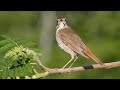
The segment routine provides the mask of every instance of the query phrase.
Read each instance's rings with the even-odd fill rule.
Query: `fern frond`
[[[15,78],[15,76],[27,76],[25,75],[29,73],[33,73],[32,71],[32,67],[31,62],[34,62],[34,58],[32,54],[26,52],[27,48],[24,47],[28,47],[33,49],[31,50],[34,50],[37,54],[39,56],[41,55],[40,50],[35,48],[33,48],[31,47],[38,44],[36,43],[35,43],[29,40],[25,40],[22,38],[11,38],[8,36],[4,35],[0,35],[0,36],[4,39],[0,40],[0,53],[5,52],[6,52],[3,59],[3,63],[0,66],[0,73],[3,79],[8,77]]]
[[[7,76],[14,78],[16,77],[14,76],[21,76],[26,75],[27,72],[32,73],[32,67],[30,63],[34,61],[33,59],[34,59],[32,55],[32,54],[26,52],[27,48],[22,47],[24,46],[18,46],[20,47],[15,47],[10,50],[6,53],[4,57],[3,64],[1,65],[4,65],[0,67],[2,67],[2,71],[0,72],[2,76],[2,78],[9,77]],[[5,70],[7,70],[6,75],[5,72],[4,74]]]
[[[5,40],[1,40],[0,42],[0,46],[5,45],[11,42],[10,40],[6,39]]]
[[[6,39],[7,39],[13,43],[17,46],[18,46],[16,42],[15,44],[15,41],[11,38],[5,35],[0,35],[2,37]]]
[[[0,48],[0,53],[7,51],[16,45],[12,43],[10,43],[5,45],[1,47]]]

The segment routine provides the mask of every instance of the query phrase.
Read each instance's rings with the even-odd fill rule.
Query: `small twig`
[[[34,67],[33,65],[32,68],[33,70],[37,75],[38,73]]]
[[[35,63],[29,63],[32,65],[38,65]]]

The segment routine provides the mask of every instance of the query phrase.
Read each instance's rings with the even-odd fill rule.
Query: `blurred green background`
[[[77,32],[84,42],[95,55],[104,63],[111,62],[119,61],[120,57],[120,49],[119,51],[120,45],[120,12],[118,11],[0,11],[0,34],[6,34],[10,35],[14,37],[22,37],[38,43],[36,47],[37,48],[39,48],[42,54],[40,58],[43,64],[48,67],[51,68],[60,68],[64,66],[69,60],[70,59],[70,55],[61,50],[58,45],[55,38],[56,26],[56,19],[61,17],[65,17],[67,20],[68,25],[76,32]],[[119,79],[120,77],[120,67],[115,67],[117,68],[106,69],[86,70],[88,71],[76,72],[72,73],[69,75],[68,73],[64,74],[52,74],[46,77],[46,79]],[[75,62],[74,67],[88,64],[92,64],[96,63],[93,60],[84,58],[84,57],[79,56],[79,59]],[[0,58],[4,57],[2,56],[4,55],[0,54]]]

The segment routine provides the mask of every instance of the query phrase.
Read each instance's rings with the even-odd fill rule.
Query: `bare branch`
[[[32,54],[34,57],[39,66],[42,67],[42,68],[44,71],[49,73],[49,74],[58,73],[64,73],[77,72],[86,70],[91,69],[105,68],[107,68],[107,69],[120,66],[120,61],[108,63],[104,63],[104,65],[103,66],[99,64],[87,65],[78,67],[68,68],[63,69],[65,68],[58,68],[60,69],[55,68],[55,69],[48,68],[43,65],[42,64],[38,57],[34,51],[28,49],[28,52]],[[47,74],[47,75],[48,75],[48,74]]]
[[[49,74],[58,73],[64,73],[77,72],[86,70],[91,69],[104,68],[108,68],[108,69],[113,67],[117,67],[120,66],[120,61],[116,61],[118,62],[104,63],[105,66],[101,66],[100,64],[96,64],[83,66],[78,67],[68,68],[62,69],[64,68],[56,69],[48,69]]]

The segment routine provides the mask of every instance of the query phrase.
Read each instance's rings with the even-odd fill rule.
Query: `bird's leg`
[[[69,62],[66,62],[68,63],[63,66],[64,69],[74,58],[74,56],[71,56],[71,60],[70,58]]]
[[[69,67],[70,69],[72,66],[78,58],[78,57],[77,55],[73,62]]]
[[[78,56],[76,56],[73,62],[69,67],[70,69],[72,66],[78,58]],[[69,74],[70,76],[70,73]]]

